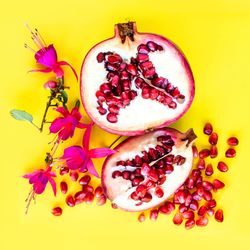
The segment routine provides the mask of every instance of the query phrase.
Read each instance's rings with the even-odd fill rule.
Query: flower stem
[[[48,110],[51,105],[51,103],[54,97],[51,95],[49,98],[49,100],[46,105],[45,111],[43,117],[40,128],[40,132],[44,131],[43,130],[44,124],[45,123]]]
[[[109,147],[110,148],[123,136],[119,136],[115,141],[113,141]]]

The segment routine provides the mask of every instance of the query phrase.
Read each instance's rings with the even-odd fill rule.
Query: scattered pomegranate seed
[[[225,184],[219,180],[218,179],[214,179],[213,182],[213,189],[215,192],[219,189],[220,189],[224,188]]]
[[[111,207],[114,209],[117,209],[118,207],[115,203],[111,203]]]
[[[232,137],[228,138],[227,142],[229,146],[237,146],[239,143],[238,139],[235,137]]]
[[[214,132],[209,136],[209,143],[212,145],[216,145],[218,141],[218,134]]]
[[[203,159],[199,159],[198,163],[197,164],[197,168],[201,170],[204,169],[205,169],[205,160]]]
[[[198,157],[198,150],[196,146],[194,144],[192,147],[193,153],[193,157],[196,158]]]
[[[203,206],[200,207],[198,211],[198,215],[200,216],[204,216],[205,215],[207,211],[207,207],[203,205]]]
[[[196,221],[196,225],[200,227],[203,227],[207,225],[208,223],[208,219],[205,217],[199,217]]]
[[[210,150],[208,149],[204,149],[199,152],[199,157],[203,159],[209,156],[210,156]]]
[[[85,197],[84,200],[86,204],[91,204],[93,202],[94,198],[94,194],[90,192],[88,192]]]
[[[152,221],[156,221],[158,217],[158,213],[159,213],[157,209],[153,209],[155,210],[151,210],[150,213],[150,218]]]
[[[194,219],[195,216],[193,211],[185,211],[187,212],[182,213],[183,218],[186,219]]]
[[[138,221],[141,222],[145,221],[146,217],[145,219],[145,215],[146,214],[142,213],[138,216]]]
[[[75,205],[75,201],[72,195],[69,195],[66,199],[66,204],[71,207],[74,207]]]
[[[88,175],[83,176],[81,179],[80,177],[79,184],[81,185],[85,185],[89,184],[89,183],[91,179],[92,178]]]
[[[51,213],[55,216],[60,216],[62,213],[62,208],[60,207],[54,207],[51,211]]]
[[[208,164],[205,170],[205,174],[208,176],[211,176],[214,172],[212,164]]]
[[[211,135],[212,131],[213,133],[213,128],[211,124],[210,123],[206,123],[203,129],[204,134],[209,135]]]
[[[69,168],[65,166],[63,167],[61,167],[60,170],[60,175],[64,175],[68,173],[69,172]]]
[[[232,158],[236,156],[236,150],[232,148],[231,148],[227,149],[227,151],[225,152],[225,156],[228,158]]]
[[[176,213],[174,217],[173,218],[173,223],[176,225],[180,225],[182,223],[183,219],[181,214],[180,213]]]
[[[75,203],[76,205],[84,202],[85,196],[86,196],[86,192],[82,191],[80,191],[74,194],[76,195],[74,195]]]
[[[211,218],[214,214],[214,209],[210,208],[207,209],[207,213]]]
[[[100,186],[98,186],[95,190],[94,194],[95,192],[95,197],[98,198],[102,195],[103,191],[102,187]]]
[[[185,204],[180,204],[179,207],[179,212],[182,213],[186,212],[188,209],[187,205],[186,207]]]
[[[77,181],[79,176],[78,172],[74,171],[70,171],[69,175],[70,175],[71,180],[75,182]]]
[[[105,204],[107,199],[105,195],[103,194],[97,198],[97,200],[96,204],[99,206],[101,206]]]
[[[195,226],[195,222],[194,219],[190,219],[186,221],[185,224],[185,228],[188,230],[194,227]]]
[[[205,190],[209,191],[213,189],[213,184],[208,181],[204,181],[203,180],[202,185],[204,189]]]
[[[62,193],[65,194],[67,193],[68,187],[67,183],[63,181],[60,183],[60,188]]]
[[[83,184],[82,189],[84,192],[88,192],[92,193],[94,190],[94,188],[92,186],[88,185],[84,185]]]
[[[196,200],[192,200],[192,201],[189,206],[191,210],[192,209],[193,211],[197,211],[199,206],[198,202]]]
[[[157,186],[159,187],[156,187],[155,191],[155,195],[159,198],[163,197],[164,193],[164,192],[161,187]]]
[[[222,172],[227,172],[228,170],[228,166],[225,164],[227,163],[225,163],[221,161],[220,161],[217,166],[218,169]]]
[[[217,204],[215,200],[213,199],[209,201],[207,201],[206,205],[208,208],[212,208],[216,207]]]
[[[215,216],[216,221],[221,222],[223,222],[224,218],[223,211],[222,209],[218,209],[215,213],[214,218]]]
[[[210,157],[212,158],[216,158],[218,154],[218,151],[216,146],[212,145],[210,149]]]

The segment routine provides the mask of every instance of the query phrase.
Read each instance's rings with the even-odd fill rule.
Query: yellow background
[[[1,137],[0,196],[0,249],[5,250],[23,249],[27,250],[36,249],[169,249],[250,249],[250,192],[249,183],[250,171],[249,158],[250,84],[249,79],[250,67],[250,4],[248,0],[228,1],[172,1],[130,1],[108,0],[104,1],[68,0],[57,1],[47,0],[35,1],[27,0],[19,1],[1,1],[0,16],[0,104],[1,120],[0,125]],[[220,175],[228,187],[216,195],[219,206],[225,211],[225,221],[221,224],[211,220],[205,229],[198,228],[188,231],[182,226],[174,226],[171,221],[172,216],[160,216],[156,223],[148,221],[141,224],[137,222],[137,215],[111,209],[109,203],[102,207],[82,205],[72,208],[65,207],[61,193],[54,199],[50,188],[41,196],[37,198],[37,205],[32,205],[28,215],[24,215],[24,200],[29,190],[29,186],[26,180],[20,178],[23,173],[42,166],[45,152],[49,149],[47,142],[52,139],[47,130],[42,134],[27,123],[16,121],[9,116],[9,109],[16,108],[27,110],[34,115],[35,122],[39,123],[48,93],[41,87],[49,76],[36,73],[27,75],[27,70],[35,67],[33,54],[23,48],[24,41],[31,44],[30,35],[23,25],[26,21],[33,27],[38,27],[48,43],[53,42],[58,51],[59,58],[69,61],[79,72],[83,58],[91,47],[98,42],[113,35],[113,24],[123,21],[135,20],[140,31],[157,33],[168,37],[180,46],[188,58],[196,81],[196,94],[194,102],[188,113],[173,126],[183,131],[192,126],[199,137],[197,145],[202,146],[206,144],[206,137],[201,133],[204,122],[208,120],[212,122],[220,137],[220,159],[226,147],[225,142],[228,135],[237,135],[240,140],[237,158],[229,160],[230,172]],[[116,137],[95,127],[92,137],[92,147],[109,145]],[[79,96],[78,84],[70,71],[66,69],[66,83],[72,88],[69,92],[71,105]],[[50,214],[51,206],[60,203],[64,209],[63,217],[55,217]],[[67,145],[81,142],[81,134],[78,130],[77,135]],[[98,160],[97,167],[100,172],[102,160]],[[73,185],[70,190],[76,190],[78,185]],[[99,180],[93,180],[96,185]]]

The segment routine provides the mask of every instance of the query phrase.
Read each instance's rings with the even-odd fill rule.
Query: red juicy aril
[[[104,129],[112,133],[126,135],[135,135],[142,134],[149,129],[163,127],[177,120],[187,111],[191,104],[194,96],[194,81],[192,73],[188,63],[182,52],[169,40],[159,35],[137,32],[134,22],[115,25],[115,33],[114,37],[101,42],[93,47],[88,53],[83,63],[81,73],[81,97],[86,111],[95,123]]]
[[[184,182],[188,176],[192,165],[193,156],[192,147],[193,142],[196,137],[192,129],[188,130],[185,134],[174,129],[168,128],[164,128],[139,136],[128,138],[115,148],[117,152],[106,159],[102,169],[102,186],[107,197],[120,208],[129,211],[142,211],[154,207],[169,198]]]

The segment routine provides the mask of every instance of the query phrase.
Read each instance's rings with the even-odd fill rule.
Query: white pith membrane
[[[135,33],[134,37],[135,41],[133,42],[128,39],[122,44],[118,33],[114,38],[104,41],[92,48],[86,57],[82,69],[81,76],[81,93],[85,109],[97,125],[111,132],[124,133],[131,131],[143,131],[152,128],[158,127],[163,124],[168,124],[172,122],[178,117],[185,113],[185,112],[190,105],[194,94],[194,85],[191,71],[185,59],[179,50],[171,43],[166,39],[160,36],[151,34]],[[163,47],[163,51],[149,52],[149,59],[153,64],[159,77],[167,78],[171,84],[179,89],[181,94],[185,96],[185,101],[181,104],[177,103],[177,107],[172,109],[156,100],[146,99],[142,98],[141,93],[141,89],[137,89],[133,81],[131,89],[137,91],[137,96],[131,101],[129,105],[119,110],[118,119],[117,123],[111,123],[107,121],[106,114],[101,116],[97,109],[98,108],[96,93],[99,89],[100,85],[107,82],[107,75],[108,71],[104,68],[104,63],[98,63],[96,57],[101,52],[111,52],[119,54],[125,60],[129,63],[132,57],[136,57],[138,45],[147,43],[149,41],[153,41]],[[107,108],[106,103],[102,107]]]
[[[141,136],[132,137],[128,142],[123,143],[115,149],[117,152],[106,159],[102,171],[102,184],[106,192],[107,197],[120,208],[129,211],[143,211],[158,205],[170,197],[184,182],[188,176],[192,166],[193,157],[192,148],[193,140],[190,144],[187,140],[181,141],[185,138],[187,133],[183,134],[176,130],[168,128],[165,129],[161,129]],[[167,180],[161,185],[156,185],[164,190],[164,194],[160,199],[154,194],[155,188],[151,188],[147,191],[152,195],[152,200],[148,202],[143,202],[143,204],[138,206],[138,200],[133,200],[130,195],[136,190],[137,186],[132,187],[132,183],[130,180],[126,180],[122,177],[113,178],[112,173],[117,170],[121,171],[126,170],[135,170],[136,166],[116,166],[117,162],[121,161],[132,160],[137,155],[142,156],[142,151],[148,152],[148,148],[155,148],[156,145],[161,145],[161,143],[157,141],[157,137],[162,136],[170,135],[175,143],[171,152],[161,157],[161,159],[170,154],[183,156],[185,158],[185,162],[181,165],[173,164],[174,168],[173,172],[165,175]],[[147,176],[142,174],[144,177],[144,181],[139,184],[145,184],[149,179]],[[158,159],[149,164],[150,166],[160,159]]]

